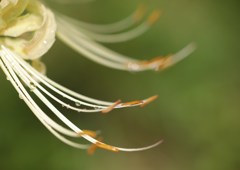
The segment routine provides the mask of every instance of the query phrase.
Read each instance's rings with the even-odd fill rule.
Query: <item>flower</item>
[[[187,56],[194,50],[194,46],[191,44],[186,47],[176,54],[166,57],[157,57],[148,61],[141,61],[122,55],[107,48],[97,42],[102,42],[109,43],[126,41],[140,35],[149,29],[160,16],[160,12],[157,10],[150,14],[146,20],[142,20],[144,17],[144,6],[139,7],[131,16],[121,21],[108,25],[95,25],[75,20],[48,8],[40,1],[36,0],[1,0],[0,5],[0,65],[7,78],[18,92],[20,97],[27,105],[35,115],[48,130],[61,141],[71,146],[82,149],[88,149],[88,153],[93,153],[96,148],[101,148],[115,152],[120,151],[139,151],[149,149],[158,145],[163,141],[160,141],[150,146],[139,148],[123,148],[110,145],[103,143],[96,132],[89,130],[82,130],[70,121],[67,117],[63,115],[50,99],[62,106],[77,112],[84,112],[89,113],[98,112],[107,113],[114,109],[127,107],[140,106],[144,106],[157,98],[157,96],[153,96],[147,99],[128,102],[123,102],[119,100],[115,102],[108,102],[90,98],[75,92],[53,81],[46,76],[46,68],[44,64],[40,59],[53,45],[56,36],[72,48],[83,55],[92,60],[103,65],[116,69],[129,71],[160,70],[173,65]],[[58,123],[51,118],[44,112],[33,98],[33,94],[37,96],[48,108],[52,112],[63,122],[65,126]],[[66,137],[75,138],[84,138],[93,145],[80,144]],[[129,31],[123,32],[125,30],[138,23],[142,23]],[[58,0],[59,2],[68,3],[73,1]],[[68,102],[63,101],[61,98],[66,98]]]

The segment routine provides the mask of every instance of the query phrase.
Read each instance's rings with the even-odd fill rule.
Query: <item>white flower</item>
[[[159,145],[162,141],[146,147],[140,148],[122,148],[105,144],[97,137],[97,133],[89,130],[82,130],[65,117],[53,103],[49,100],[50,98],[61,106],[68,108],[77,112],[84,112],[89,113],[96,112],[109,113],[112,109],[136,106],[143,106],[156,99],[158,96],[153,96],[147,99],[123,103],[120,100],[116,102],[107,102],[90,98],[77,93],[53,81],[45,76],[46,68],[40,59],[51,47],[55,40],[56,35],[64,42],[72,48],[90,59],[103,65],[116,69],[129,71],[160,70],[170,66],[181,60],[188,55],[194,50],[194,46],[190,44],[179,52],[168,57],[158,57],[148,61],[139,61],[110,50],[96,42],[103,42],[107,43],[114,42],[122,42],[136,37],[147,31],[160,15],[159,11],[154,11],[147,19],[142,21],[144,10],[143,5],[130,16],[122,21],[107,25],[97,25],[81,22],[56,12],[55,14],[39,1],[35,0],[1,0],[0,5],[0,66],[20,96],[36,116],[49,131],[59,139],[65,143],[76,148],[87,149],[91,154],[96,147],[114,151],[139,151],[148,149]],[[55,121],[46,114],[34,100],[32,96],[34,94],[66,125],[63,126]],[[84,138],[93,145],[86,145],[75,142],[65,137],[76,138]],[[135,23],[141,23],[130,31],[122,32],[125,30],[137,24]],[[76,2],[73,0],[69,1],[65,0],[57,0],[63,3]],[[68,103],[64,102],[61,98],[67,99]]]

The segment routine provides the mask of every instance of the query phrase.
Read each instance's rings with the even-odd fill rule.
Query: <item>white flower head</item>
[[[90,98],[75,92],[53,81],[46,76],[46,66],[39,60],[51,47],[55,40],[56,35],[64,42],[72,48],[83,55],[92,60],[103,65],[116,69],[129,71],[160,70],[170,66],[178,62],[193,52],[194,48],[193,44],[188,45],[179,52],[173,55],[166,57],[157,57],[148,61],[140,61],[118,53],[111,50],[99,44],[98,42],[110,43],[127,41],[142,34],[150,28],[160,16],[159,10],[154,11],[145,18],[145,8],[142,4],[132,15],[121,21],[112,24],[104,25],[97,25],[75,20],[57,12],[53,12],[50,10],[38,0],[2,0],[0,3],[0,66],[20,96],[36,116],[51,133],[63,142],[74,147],[84,149],[88,149],[89,153],[93,153],[96,148],[101,148],[115,152],[120,151],[139,151],[149,149],[159,145],[162,141],[146,147],[140,148],[123,148],[110,145],[103,143],[96,132],[89,130],[82,130],[70,121],[58,108],[62,106],[77,112],[92,113],[97,112],[108,113],[114,109],[137,106],[144,106],[157,98],[156,95],[146,99],[127,102],[123,102],[119,100],[115,102],[108,102]],[[59,124],[47,115],[34,100],[32,96],[34,93],[62,122],[64,125]],[[73,141],[69,138],[84,138],[93,145],[85,145]],[[57,0],[62,3],[76,2],[77,1]],[[59,106],[55,106],[51,100],[59,104]],[[67,99],[67,102],[62,100],[61,98]],[[124,32],[127,28],[129,30]]]

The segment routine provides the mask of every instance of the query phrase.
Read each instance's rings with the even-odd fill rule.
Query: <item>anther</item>
[[[121,104],[121,106],[127,106],[128,107],[136,105],[143,104],[143,100],[136,100],[134,101],[126,102]]]
[[[141,20],[144,15],[144,14],[146,11],[146,6],[144,4],[140,4],[137,10],[134,15],[134,20],[137,21]]]
[[[83,130],[83,131],[78,133],[79,135],[79,136],[83,137],[81,136],[87,135],[93,138],[96,138],[97,137],[97,133],[93,131],[89,130]]]
[[[145,68],[147,65],[147,67],[151,67],[153,69],[157,71],[161,70],[171,65],[172,61],[172,57],[170,56],[166,56],[168,57],[157,57],[152,59],[152,60],[147,61],[140,63],[144,66],[145,64]]]
[[[87,153],[90,155],[92,155],[97,151],[95,150],[99,147],[95,144],[93,144],[88,148]],[[103,141],[103,139],[104,138],[100,137],[96,140],[101,141]]]
[[[153,25],[160,17],[161,15],[161,11],[159,10],[155,10],[155,12],[154,10],[148,18],[148,21],[149,25]]]
[[[158,95],[157,95],[150,97],[142,102],[144,103],[140,105],[140,107],[144,107],[158,98]]]
[[[96,145],[97,147],[107,150],[114,152],[119,152],[119,149],[113,146],[109,145],[106,144],[101,142],[97,142]]]
[[[121,100],[116,101],[115,103],[108,107],[102,110],[102,113],[105,113],[103,114],[111,112],[115,107],[121,103]]]
[[[100,137],[98,138],[96,143],[91,145],[88,149],[87,151],[89,155],[90,154],[91,155],[95,153],[96,149],[99,148],[114,152],[119,152],[119,149],[116,147],[109,145],[106,144],[102,142],[104,140],[102,139],[104,138]]]
[[[155,68],[156,71],[162,70],[166,68],[172,64],[172,57],[170,56],[166,56],[168,57],[160,57],[157,59],[156,57],[156,60],[151,63],[154,64],[159,65],[156,67]]]

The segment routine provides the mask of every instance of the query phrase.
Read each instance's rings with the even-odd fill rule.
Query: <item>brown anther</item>
[[[155,10],[155,12],[154,10],[148,18],[148,21],[149,25],[153,25],[160,17],[161,15],[161,11],[159,10]]]
[[[141,20],[144,15],[144,14],[146,10],[146,6],[144,4],[140,4],[137,10],[134,15],[134,20],[137,21]]]
[[[130,106],[137,105],[143,103],[143,100],[137,100],[133,101],[127,102],[121,104],[121,106]]]
[[[143,63],[141,64],[149,67],[151,67],[157,71],[161,70],[169,66],[170,64],[171,66],[172,60],[171,56],[162,57],[160,56],[161,57],[156,57],[148,61],[141,62]]]
[[[144,100],[143,104],[140,105],[140,107],[144,107],[158,98],[158,95],[154,95],[156,96],[149,97],[148,99]]]
[[[119,152],[119,149],[113,146],[109,145],[106,144],[101,142],[97,142],[95,145],[100,148],[114,152]]]
[[[168,57],[158,57],[150,61],[152,62],[148,64],[153,65],[151,66],[155,67],[156,72],[157,71],[162,70],[166,68],[170,65],[171,65],[172,61],[172,60],[171,56],[166,56]]]
[[[112,105],[102,110],[102,113],[105,113],[103,114],[111,112],[115,107],[121,103],[121,100],[116,101],[113,105]]]
[[[97,151],[95,150],[99,147],[95,144],[93,144],[88,148],[87,153],[90,155],[92,155]],[[103,139],[104,138],[100,137],[96,140],[101,141],[103,141]]]
[[[95,153],[96,149],[99,148],[107,150],[114,152],[119,152],[119,149],[113,146],[109,145],[106,144],[102,142],[103,140],[102,136],[101,138],[100,136],[97,140],[97,142],[89,147],[87,152],[91,155]]]
[[[80,132],[79,133],[80,136],[87,135],[93,138],[96,138],[97,137],[97,133],[93,131],[89,130],[82,130],[84,131]]]
[[[160,68],[160,69],[164,69],[168,67],[172,64],[172,57],[170,56],[166,57],[165,58],[165,59],[163,63]]]

